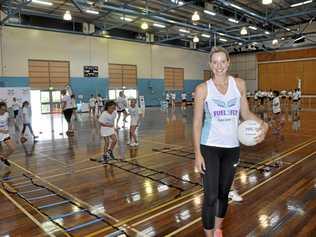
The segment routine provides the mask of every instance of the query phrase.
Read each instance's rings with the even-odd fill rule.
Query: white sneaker
[[[138,146],[139,145],[137,141],[135,144],[134,142],[134,146]]]
[[[243,201],[243,198],[238,194],[236,190],[232,190],[231,192],[230,190],[228,197],[229,195],[229,197],[232,201],[239,202]]]
[[[135,143],[133,142],[129,144],[129,145],[133,147],[134,145],[135,147]]]

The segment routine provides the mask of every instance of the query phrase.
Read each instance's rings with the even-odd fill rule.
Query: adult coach
[[[246,86],[244,81],[238,78],[235,78],[227,74],[230,63],[229,53],[223,48],[219,47],[214,47],[210,53],[210,60],[209,64],[214,77],[196,87],[195,94],[194,118],[193,123],[193,134],[195,154],[195,165],[199,172],[203,175],[204,195],[204,199],[202,211],[202,221],[206,237],[222,237],[222,224],[228,205],[228,195],[234,177],[236,166],[239,160],[240,151],[238,137],[238,124],[240,114],[243,120],[256,120],[261,126],[261,134],[257,139],[258,142],[263,141],[268,129],[268,125],[253,114],[249,109],[246,94]],[[203,114],[205,114],[203,123]]]

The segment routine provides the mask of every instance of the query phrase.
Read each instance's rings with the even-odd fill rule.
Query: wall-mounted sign
[[[84,77],[98,77],[98,66],[84,66]]]

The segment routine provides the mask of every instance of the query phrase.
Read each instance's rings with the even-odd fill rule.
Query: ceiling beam
[[[14,8],[11,12],[10,11],[7,15],[0,23],[1,25],[5,25],[3,24],[12,17],[16,15],[17,13],[21,11],[21,9],[33,1],[31,0],[23,0],[23,2],[17,5],[15,9]]]

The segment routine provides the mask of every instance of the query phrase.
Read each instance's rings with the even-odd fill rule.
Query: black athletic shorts
[[[73,111],[72,107],[71,109],[67,109],[63,111],[63,113],[67,122],[69,123],[70,122]]]
[[[185,99],[183,99],[182,102],[184,103],[188,100]]]
[[[124,109],[122,110],[117,110],[118,113],[125,112],[127,111]]]
[[[19,110],[14,110],[14,117],[15,119],[18,115]]]

